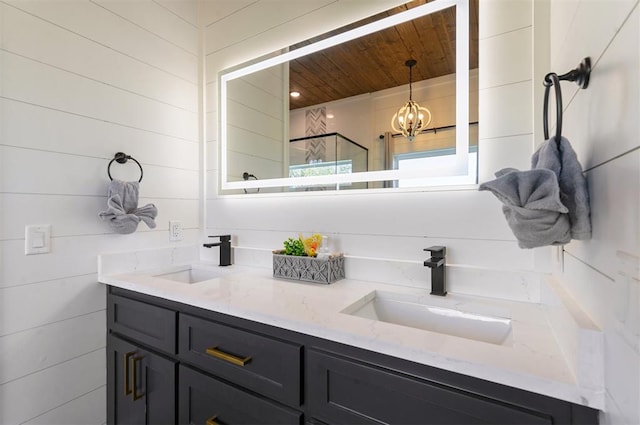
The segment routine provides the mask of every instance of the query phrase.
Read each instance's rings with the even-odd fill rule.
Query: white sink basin
[[[196,283],[217,278],[229,273],[225,269],[221,268],[198,267],[193,265],[185,265],[183,268],[166,273],[153,275],[153,277],[165,279],[183,283]]]
[[[505,344],[512,331],[511,319],[472,312],[464,311],[420,301],[416,302],[404,295],[380,291],[375,291],[343,310],[342,313],[369,319],[470,339],[500,345]]]

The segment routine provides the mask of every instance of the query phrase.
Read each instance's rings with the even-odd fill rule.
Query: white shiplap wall
[[[490,0],[480,2],[479,19],[480,30],[479,35],[479,159],[479,182],[494,179],[494,172],[505,167],[511,167],[524,170],[530,167],[530,158],[533,151],[533,94],[532,37],[533,9],[531,1]]]
[[[219,70],[288,45],[310,36],[390,7],[401,2],[304,2],[309,11],[295,15],[266,14],[263,9],[272,1],[238,2],[237,8],[224,10],[225,16],[207,19],[205,41],[216,39],[216,43],[205,43],[208,105],[207,124],[207,203],[206,224],[208,232],[225,231],[235,235],[236,260],[268,266],[269,253],[288,237],[300,233],[318,232],[329,235],[335,248],[357,257],[419,261],[424,259],[423,247],[438,244],[448,245],[449,263],[503,269],[533,270],[535,251],[520,251],[502,215],[499,202],[489,194],[471,190],[436,192],[369,192],[365,194],[330,194],[315,196],[281,196],[217,197],[216,77]],[[481,181],[491,177],[492,172],[505,166],[526,168],[532,151],[532,69],[530,56],[532,52],[531,30],[532,22],[532,1],[492,1],[480,1],[480,144]],[[254,28],[253,21],[259,16],[260,25]],[[505,63],[505,54],[516,58]],[[424,271],[425,286],[428,282],[428,271]],[[227,32],[227,28],[236,28],[235,32]],[[338,22],[335,17],[345,18]]]
[[[267,177],[281,177],[284,169],[284,148],[282,142],[287,124],[283,102],[288,97],[288,84],[284,84],[288,76],[288,67],[279,65],[229,82],[227,88],[228,100],[228,140],[227,151],[231,159],[227,171],[228,179],[233,182],[242,180],[244,171]]]
[[[97,424],[105,423],[105,288],[97,283],[97,257],[98,253],[168,245],[168,219],[182,220],[185,231],[185,242],[197,240],[199,223],[198,64],[198,38],[197,5],[195,1],[145,0],[123,2],[78,0],[72,1],[45,0],[41,1],[0,1],[0,423]],[[143,223],[133,235],[114,235],[96,215],[106,207],[107,165],[116,151],[123,151],[139,160],[145,172],[140,191],[140,204],[153,202],[158,208],[157,229],[148,229]],[[24,226],[28,224],[52,224],[52,253],[24,256]],[[111,166],[115,178],[136,179],[138,175],[136,164]]]
[[[590,190],[593,233],[592,240],[570,243],[564,253],[563,270],[558,266],[556,274],[595,322],[605,331],[605,350],[606,413],[602,415],[601,423],[634,425],[640,423],[640,163],[640,71],[640,9],[638,0],[598,1],[583,0],[567,2],[552,0],[550,11],[550,57],[552,70],[563,73],[575,67],[583,57],[590,56],[593,64],[590,85],[586,90],[579,90],[574,83],[562,83],[564,110],[563,134],[570,140],[585,170]]]

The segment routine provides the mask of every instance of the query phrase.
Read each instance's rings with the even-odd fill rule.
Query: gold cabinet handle
[[[213,415],[213,416],[207,419],[206,421],[206,425],[219,425],[217,421],[216,423],[217,415]]]
[[[207,354],[226,361],[239,366],[244,366],[251,360],[251,356],[241,357],[230,354],[218,349],[217,347],[211,347],[206,349]]]
[[[124,396],[128,395],[132,393],[132,391],[129,384],[130,384],[130,379],[129,368],[130,358],[136,353],[132,351],[125,354],[123,359],[124,365]]]
[[[138,394],[137,391],[137,385],[138,387],[137,378],[138,371],[137,367],[138,363],[143,359],[143,356],[138,356],[133,358],[133,372],[132,370],[133,378],[133,400],[135,401],[143,397],[146,394],[142,393]]]

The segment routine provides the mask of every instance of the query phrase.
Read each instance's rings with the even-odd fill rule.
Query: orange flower
[[[301,235],[299,235],[299,239],[302,241],[305,251],[307,255],[312,257],[316,256],[317,250],[320,245],[321,245],[322,237],[320,234],[315,234],[308,238],[305,238]]]

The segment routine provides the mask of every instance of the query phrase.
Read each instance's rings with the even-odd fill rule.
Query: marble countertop
[[[149,271],[117,272],[98,276],[101,283],[150,295],[338,342],[510,386],[599,409],[603,408],[601,391],[580,386],[553,333],[542,304],[487,298],[450,293],[444,298],[429,295],[424,289],[346,279],[327,285],[273,279],[269,270],[237,266],[225,267],[222,276],[197,283],[180,283],[156,276],[163,273],[179,270],[180,265],[168,268]],[[384,291],[411,297],[417,301],[464,311],[479,312],[512,319],[512,334],[504,344],[498,345],[354,316],[341,312],[374,291]]]

